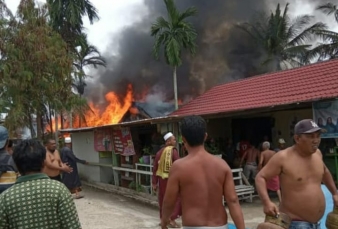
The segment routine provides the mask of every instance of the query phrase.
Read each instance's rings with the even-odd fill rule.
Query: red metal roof
[[[201,115],[236,112],[237,111],[291,104],[301,102],[305,102],[338,97],[338,60],[330,60],[292,69],[252,77],[216,86],[212,88],[203,94],[184,105],[169,116]]]

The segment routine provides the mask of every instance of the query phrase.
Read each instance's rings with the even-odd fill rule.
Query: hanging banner
[[[112,129],[110,128],[105,128],[103,129],[99,129],[95,130],[94,135],[94,147],[95,151],[101,152],[104,151],[111,151],[113,150],[112,141]]]
[[[314,102],[313,105],[313,110],[314,120],[318,125],[319,127],[323,129],[322,138],[338,138],[338,100],[332,100],[334,101],[318,102]]]
[[[128,156],[135,155],[135,151],[132,139],[131,133],[129,127],[122,127],[113,130],[113,143],[114,151],[116,154],[120,154],[124,156]]]

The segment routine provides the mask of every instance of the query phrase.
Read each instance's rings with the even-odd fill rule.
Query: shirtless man
[[[243,155],[240,162],[240,167],[242,167],[244,161],[246,161],[243,172],[245,177],[250,181],[252,176],[252,180],[253,178],[254,180],[257,173],[257,163],[259,160],[260,154],[259,150],[252,145]]]
[[[226,229],[228,220],[225,208],[222,202],[222,197],[224,196],[232,218],[235,224],[237,229],[245,229],[243,215],[235,189],[231,170],[224,160],[208,153],[204,148],[204,142],[207,137],[206,128],[206,123],[200,116],[190,116],[183,119],[181,123],[181,127],[182,139],[188,152],[187,156],[174,162],[171,168],[163,204],[162,219],[161,225],[162,229],[166,228],[171,214],[175,206],[176,200],[180,195],[182,206],[182,218],[183,228],[188,229],[194,228],[197,229],[209,228]]]
[[[71,173],[73,169],[67,165],[62,163],[59,152],[56,149],[56,144],[55,140],[51,139],[49,139],[45,142],[46,152],[46,157],[43,170],[43,173],[47,174],[51,179],[60,181],[61,183],[61,175],[60,177],[61,172],[64,172]]]
[[[294,138],[295,144],[291,147],[285,149],[276,153],[256,176],[256,185],[258,193],[264,205],[264,213],[268,215],[275,216],[279,214],[279,210],[284,213],[288,214],[292,220],[290,229],[307,228],[315,229],[320,228],[318,221],[322,218],[325,210],[325,200],[324,195],[321,189],[321,181],[325,184],[332,194],[335,206],[338,206],[338,199],[337,190],[331,174],[323,162],[321,153],[319,149],[321,129],[313,120],[305,119],[296,124],[294,130]],[[269,198],[266,185],[268,180],[278,175],[280,176],[281,188],[283,192],[282,201],[279,209]]]
[[[267,141],[266,141],[262,143],[262,150],[263,150],[260,157],[260,161],[259,163],[258,170],[261,170],[263,166],[265,166],[268,162],[276,153],[275,151],[270,150],[270,143]],[[271,191],[277,192],[278,198],[279,198],[279,202],[281,202],[281,196],[280,187],[279,176],[275,176],[274,178],[270,179],[267,183],[267,189]]]

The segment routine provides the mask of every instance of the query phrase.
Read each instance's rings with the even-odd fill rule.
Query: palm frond
[[[166,30],[164,29],[170,30],[170,23],[162,17],[158,17],[155,23],[152,24],[151,29],[151,36],[155,36],[162,30]]]
[[[178,21],[183,21],[187,18],[194,16],[196,16],[198,13],[197,8],[193,7],[191,7],[189,8],[179,15]]]
[[[334,14],[335,19],[338,23],[338,10],[337,6],[331,3],[326,3],[328,4],[323,4],[318,6],[316,9],[319,10],[328,15]]]
[[[288,46],[298,45],[303,44],[311,39],[316,32],[316,31],[321,30],[325,30],[327,27],[324,23],[320,22],[319,23],[315,23],[315,24],[309,27],[304,30],[290,41],[288,42]]]
[[[169,64],[173,66],[179,66],[182,64],[181,55],[181,47],[179,43],[175,38],[172,38],[166,42],[165,49],[165,56],[168,64]]]
[[[316,30],[315,33],[318,36],[322,39],[323,39],[323,41],[329,42],[333,42],[338,41],[338,33],[333,31],[327,30]]]
[[[171,23],[171,24],[175,25],[179,20],[180,13],[179,12],[174,2],[174,0],[164,0],[164,2],[166,6],[167,11],[169,20]]]

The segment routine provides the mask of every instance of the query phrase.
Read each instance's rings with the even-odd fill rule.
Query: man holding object
[[[176,139],[174,135],[170,132],[164,135],[165,145],[162,149],[158,151],[155,157],[153,169],[152,184],[154,191],[157,192],[157,186],[159,191],[158,193],[158,197],[160,212],[160,219],[164,220],[163,219],[162,212],[163,199],[167,188],[167,184],[169,175],[169,171],[175,161],[179,159],[179,155],[176,146]],[[168,225],[172,228],[180,228],[180,225],[175,221],[181,214],[181,207],[179,197],[175,203],[176,208],[172,209],[171,215],[167,217],[170,218]]]
[[[320,135],[322,130],[313,120],[309,119],[299,121],[295,126],[294,131],[294,139],[295,143],[293,146],[279,152],[271,158],[267,164],[263,168],[256,176],[256,188],[264,206],[264,213],[268,215],[275,216],[279,215],[279,210],[291,217],[292,221],[290,229],[307,228],[315,229],[320,228],[319,221],[323,216],[325,209],[325,199],[321,187],[321,181],[325,184],[332,194],[335,206],[338,206],[338,199],[337,190],[331,174],[323,162],[321,153],[318,147],[320,143],[321,139]],[[267,181],[278,175],[280,176],[280,182],[282,193],[282,199],[280,209],[270,200],[267,191]]]

